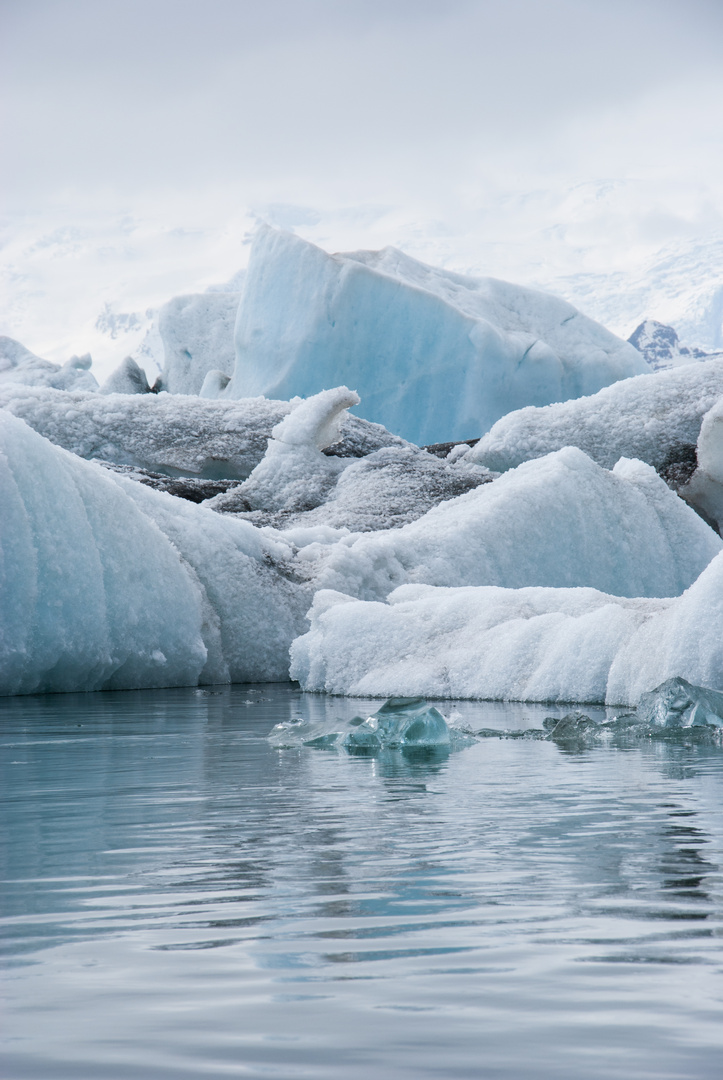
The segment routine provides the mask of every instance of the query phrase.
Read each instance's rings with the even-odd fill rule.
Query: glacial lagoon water
[[[275,723],[299,716],[321,721],[375,711],[381,703],[306,695],[288,686],[239,687],[36,697],[1,700],[4,997],[0,1072],[5,1079],[96,1080],[214,1078],[488,1078],[498,1080],[718,1080],[723,1070],[723,752],[717,747],[647,742],[627,748],[489,739],[447,757],[386,752],[374,758],[335,751],[274,749],[265,738]],[[445,702],[474,727],[527,728],[566,710],[532,706]]]

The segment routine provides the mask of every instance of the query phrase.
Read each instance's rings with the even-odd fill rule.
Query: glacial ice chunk
[[[704,417],[701,427],[696,449],[697,467],[685,484],[679,488],[679,494],[716,526],[719,532],[723,536],[723,395]]]
[[[317,592],[310,614],[311,629],[292,644],[291,674],[304,689],[359,696],[377,693],[549,702],[555,701],[634,706],[645,693],[678,676],[697,686],[723,692],[723,551],[682,596],[662,599],[626,598],[583,588],[442,588],[409,584],[396,589],[385,603],[362,601],[335,592]],[[719,707],[710,698],[700,699],[711,714]]]
[[[359,402],[359,396],[345,386],[319,393],[310,399],[292,404],[292,411],[274,428],[264,457],[244,483],[234,490],[231,496],[222,497],[225,504],[230,499],[245,503],[251,510],[290,511],[307,510],[320,505],[325,499],[347,462],[341,458],[323,455],[322,450],[341,440],[340,422],[342,414],[351,406]]]
[[[199,682],[272,681],[288,678],[288,645],[300,633],[311,598],[311,587],[295,579],[291,565],[294,548],[277,536],[267,536],[250,525],[150,488],[55,447],[17,418],[0,410],[0,694],[193,685]]]
[[[436,708],[428,706],[424,698],[419,697],[409,698],[391,697],[374,715],[383,745],[405,747],[426,748],[450,746],[450,732],[444,717]]]
[[[341,381],[359,390],[362,414],[420,445],[481,434],[509,410],[592,393],[613,381],[646,371],[646,363],[637,351],[560,299],[493,279],[477,279],[429,267],[393,249],[330,255],[301,238],[266,228],[259,230],[254,244],[235,330],[236,364],[226,394],[232,398],[260,394],[272,397],[309,396]]]
[[[20,343],[11,338],[2,336],[0,340],[0,383],[13,383],[27,386],[50,387],[62,390],[83,390],[91,392],[98,390],[98,384],[90,369],[92,361],[90,355],[73,356],[62,366],[37,356]]]
[[[395,587],[412,582],[451,587],[491,585],[518,588],[529,586],[563,587],[588,586],[613,595],[646,597],[678,595],[693,582],[723,546],[720,537],[657,476],[652,468],[640,462],[621,461],[612,472],[601,468],[577,448],[569,447],[540,459],[527,462],[498,479],[441,504],[402,528],[347,537],[326,551],[310,546],[298,555],[319,587],[369,600],[383,600]]]
[[[261,398],[227,401],[210,401],[198,397],[158,393],[122,397],[0,383],[0,406],[25,420],[29,425],[52,442],[84,458],[92,458],[168,474],[215,479],[246,479],[264,456],[272,429],[292,411],[292,403]],[[331,449],[342,456],[359,457],[388,445],[404,446],[404,441],[377,425],[345,413],[341,423],[342,441]]]
[[[161,388],[175,394],[198,395],[204,386],[206,375],[211,371],[220,371],[228,376],[232,375],[235,359],[233,332],[240,296],[239,292],[210,292],[175,297],[162,306],[158,315],[158,326],[164,349],[164,367],[161,377]],[[210,396],[209,392],[210,384],[206,386],[206,396]]]
[[[214,399],[219,398],[224,392],[230,381],[230,376],[221,370],[213,369],[207,372],[205,376],[198,395],[203,398]]]
[[[323,505],[293,520],[294,525],[324,524],[357,532],[366,532],[397,528],[416,520],[440,503],[454,498],[493,480],[494,475],[482,467],[447,461],[415,447],[387,447],[347,464]]]
[[[145,394],[151,392],[145,371],[141,369],[132,357],[127,356],[122,362],[111,374],[100,388],[99,393],[104,394]]]
[[[698,726],[723,727],[723,693],[705,687],[695,686],[679,676],[667,680],[653,690],[642,695],[637,706],[638,721],[657,727],[676,728],[686,728]]]
[[[539,407],[530,406],[510,413],[500,419],[465,456],[465,460],[482,464],[493,470],[503,472],[531,459],[538,458],[567,446],[577,446],[600,465],[610,469],[621,456],[639,459],[659,469],[678,450],[696,444],[704,417],[723,395],[723,363],[721,359],[624,379],[589,396]]]
[[[202,632],[203,600],[199,587],[180,562],[177,550],[152,522],[126,497],[107,472],[52,446],[19,420],[0,412],[0,593],[0,694],[8,694],[184,685],[197,683],[209,656]]]
[[[370,717],[357,716],[346,722],[338,720],[319,724],[300,719],[282,722],[274,727],[269,736],[270,743],[278,748],[343,749],[350,753],[374,754],[384,750],[421,751],[449,751],[471,745],[474,740],[464,733],[448,726],[447,722],[440,712],[420,697],[408,698],[391,697]]]

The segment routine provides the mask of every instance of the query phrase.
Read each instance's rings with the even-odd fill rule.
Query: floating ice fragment
[[[599,733],[600,726],[587,715],[579,711],[567,714],[560,719],[550,718],[543,719],[543,726],[548,733],[547,738],[551,741],[565,745],[584,743]]]
[[[680,677],[673,677],[662,683],[650,692],[642,695],[637,707],[637,714],[639,722],[655,727],[675,728],[706,727],[723,727],[723,693],[707,688],[693,685]]]
[[[363,746],[374,746],[396,748],[414,747],[419,748],[450,747],[450,732],[444,717],[436,708],[428,706],[423,697],[403,698],[391,697],[374,715],[351,731],[344,742],[348,749]]]
[[[449,727],[441,713],[422,698],[390,698],[376,713],[365,718],[357,716],[348,721],[336,720],[330,723],[314,724],[306,720],[294,720],[282,722],[274,727],[267,738],[278,749],[308,747],[318,749],[343,749],[352,754],[376,753],[382,750],[431,750],[447,752],[472,745],[474,740],[464,733]]]

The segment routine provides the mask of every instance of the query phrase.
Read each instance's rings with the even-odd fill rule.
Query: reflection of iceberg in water
[[[318,749],[344,749],[350,753],[375,754],[383,750],[450,752],[472,745],[475,740],[463,732],[450,728],[441,713],[422,698],[392,698],[368,717],[356,716],[348,720],[314,721],[298,718],[276,724],[269,736],[269,742],[278,749],[306,747]]]
[[[698,816],[695,810],[672,806],[668,811],[670,821],[662,833],[667,845],[660,858],[659,871],[663,878],[660,886],[669,895],[688,901],[709,901],[711,896],[707,880],[717,874],[718,867],[703,856],[703,845],[711,841],[704,829],[699,828],[696,822]],[[709,912],[688,912],[686,918],[707,919]]]

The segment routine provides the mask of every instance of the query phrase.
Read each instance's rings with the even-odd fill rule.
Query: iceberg
[[[207,374],[212,371],[228,376],[232,374],[235,362],[234,327],[241,293],[226,291],[176,296],[161,307],[158,314],[158,327],[164,350],[164,366],[159,382],[159,388],[175,394],[200,395]]]
[[[349,464],[341,473],[326,502],[303,516],[303,523],[307,525],[321,523],[338,528],[346,528],[355,533],[396,529],[420,518],[435,506],[461,495],[493,480],[494,475],[484,468],[441,460],[423,450],[411,446],[385,448]]]
[[[661,597],[678,595],[692,583],[722,548],[721,538],[644,463],[622,459],[611,472],[598,466],[580,450],[570,447],[524,464],[495,480],[439,505],[400,529],[345,536],[332,545],[310,544],[298,553],[297,564],[306,567],[316,586],[367,600],[383,600],[395,587],[412,582],[449,587],[492,585],[509,588],[588,586],[606,593],[630,597]]]
[[[683,450],[696,445],[704,417],[723,395],[723,363],[721,359],[638,376],[620,381],[592,395],[539,408],[529,407],[513,412],[499,420],[465,456],[465,460],[485,465],[492,470],[503,472],[531,459],[540,457],[569,445],[577,446],[603,467],[611,468],[621,456],[637,458],[660,469]]]
[[[139,366],[132,357],[127,356],[102,385],[99,390],[99,394],[143,394],[152,392],[148,383],[146,373]]]
[[[90,369],[92,361],[90,355],[73,356],[62,366],[37,356],[20,343],[11,338],[3,336],[0,339],[0,384],[9,383],[31,386],[50,387],[62,390],[84,390],[92,392],[98,389],[98,384]]]
[[[704,417],[696,447],[696,467],[685,483],[681,484],[678,489],[680,495],[723,534],[723,395]]]
[[[325,499],[347,462],[343,458],[323,455],[322,450],[341,442],[341,417],[349,407],[359,402],[359,395],[345,387],[337,387],[297,403],[286,417],[273,428],[265,456],[244,483],[234,491],[233,498],[245,503],[248,508],[275,511],[303,511],[319,506]]]
[[[269,681],[288,678],[288,645],[303,629],[303,616],[312,598],[308,584],[296,580],[291,563],[295,549],[280,537],[264,535],[247,522],[234,520],[152,489],[57,448],[11,414],[0,411],[0,553],[0,593],[0,694],[190,685],[200,682]]]
[[[236,359],[233,376],[224,394],[233,398],[261,395],[282,398],[309,396],[343,381],[361,395],[363,414],[417,444],[464,439],[488,430],[497,419],[514,409],[590,394],[615,381],[648,370],[639,352],[558,298],[489,278],[472,278],[427,266],[393,249],[330,255],[296,236],[264,227],[256,235],[235,328]]]
[[[201,631],[203,617],[201,592],[186,572],[171,544],[133,504],[104,471],[57,450],[14,417],[0,413],[0,459],[2,580],[0,618],[0,693],[9,694],[88,689],[183,685],[196,682],[205,667],[207,654]]]
[[[682,596],[671,598],[624,598],[585,588],[562,589],[446,588],[407,584],[395,590],[384,603],[358,600],[332,591],[317,592],[309,616],[312,628],[292,644],[290,674],[307,690],[361,696],[400,694],[438,698],[471,698],[550,702],[571,702],[634,706],[646,694],[675,677],[717,691],[714,704],[703,702],[709,717],[717,711],[723,685],[723,556],[721,552]],[[644,718],[649,701],[660,701],[655,696],[642,702]]]
[[[245,480],[264,457],[272,430],[298,404],[261,398],[232,401],[213,401],[197,397],[168,394],[103,394],[55,390],[0,382],[0,407],[23,419],[45,438],[83,458],[94,459],[177,476]],[[341,441],[329,450],[344,457],[359,457],[387,446],[405,446],[404,441],[377,425],[345,413],[341,423]]]
[[[326,452],[343,444],[341,429],[344,411],[358,402],[358,395],[344,386],[292,403],[292,411],[273,430],[265,456],[246,481],[209,502],[209,507],[220,512],[237,514],[258,525],[269,525],[286,530],[319,526],[358,531],[376,531],[398,527],[425,514],[431,507],[492,480],[492,474],[483,467],[444,461],[412,445],[389,446],[360,458],[329,456]]]

